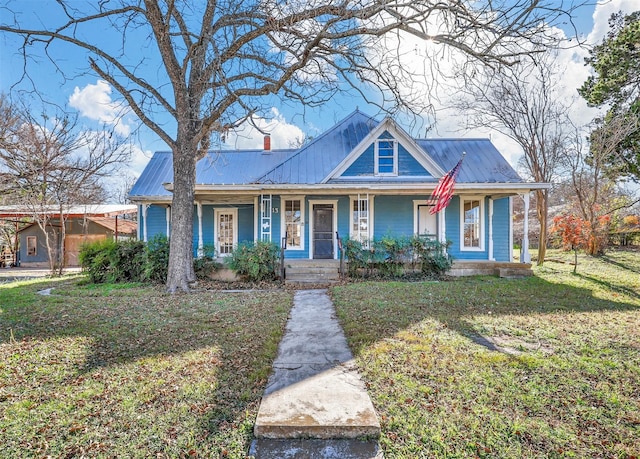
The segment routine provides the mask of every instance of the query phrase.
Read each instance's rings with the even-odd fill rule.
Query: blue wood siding
[[[245,242],[254,241],[254,217],[255,213],[254,209],[254,205],[241,205],[243,206],[238,208],[238,242]]]
[[[215,209],[237,209],[238,217],[238,243],[250,241],[254,240],[254,204],[240,204],[236,205],[231,204],[227,205],[202,205],[202,241],[205,249],[215,247]],[[199,231],[198,224],[197,206],[194,206],[193,243],[194,256],[197,256]]]
[[[455,258],[460,259],[467,258],[464,256],[461,257],[460,246],[460,199],[458,196],[454,196],[445,210],[445,240],[452,242],[447,252]],[[466,255],[467,252],[463,253]]]
[[[373,144],[371,144],[349,167],[342,175],[346,177],[361,176],[372,176],[374,173],[374,161],[375,153]]]
[[[373,176],[375,171],[374,163],[375,157],[375,148],[373,142],[351,165],[342,175],[343,177],[366,176]],[[398,145],[398,176],[419,176],[423,177],[431,175],[408,151],[400,142]],[[386,131],[377,139],[393,139],[390,133]]]
[[[309,246],[310,242],[309,229],[309,196],[304,197],[300,197],[304,211],[302,217],[303,225],[302,232],[304,241],[302,249],[289,249],[285,250],[285,257],[292,259],[309,259]],[[279,197],[280,205],[278,229],[279,231],[279,238],[275,241],[280,247],[282,243],[282,239],[285,235],[283,228],[282,230],[283,221],[285,217],[283,208],[282,207],[283,200],[288,200],[292,198],[289,196],[285,196],[283,197]],[[299,198],[297,196],[293,198]]]
[[[452,243],[449,249],[449,253],[455,258],[459,260],[489,260],[489,198],[484,197],[484,219],[483,223],[484,239],[484,250],[461,250],[462,242],[460,239],[460,196],[454,196],[445,212],[446,239]],[[493,254],[495,259],[499,261],[505,257],[504,247],[500,246],[503,244],[509,245],[509,230],[508,226],[504,224],[504,218],[508,221],[509,207],[507,198],[506,211],[503,203],[496,205],[500,200],[494,201],[493,214]],[[503,251],[498,255],[499,249]]]
[[[496,261],[504,261],[508,262],[512,261],[511,257],[512,253],[512,249],[509,245],[509,230],[511,222],[509,211],[509,197],[494,200],[493,229],[494,253],[494,257]]]
[[[158,234],[166,236],[166,206],[154,205],[150,205],[147,210],[147,237],[149,240]],[[144,221],[142,221],[140,225],[141,229],[141,235],[140,239],[142,239],[144,235]],[[143,216],[142,210],[139,215]]]
[[[272,212],[272,242],[275,242],[280,248],[282,242],[281,223],[283,216],[283,212],[281,204],[281,197],[273,194],[272,199],[272,208],[277,209],[277,212]],[[260,232],[257,237],[260,238]]]
[[[386,235],[397,236],[409,236],[413,234],[414,228],[414,209],[413,204],[414,196],[376,196],[374,199],[373,214],[374,212],[374,239],[379,239]]]
[[[350,211],[351,213],[350,204],[350,200],[349,196],[339,196],[338,199],[338,216],[337,226],[339,235],[341,239],[348,239],[350,232]]]
[[[405,147],[400,144],[398,148],[398,176],[419,176],[423,177],[430,176],[432,175],[407,151]]]

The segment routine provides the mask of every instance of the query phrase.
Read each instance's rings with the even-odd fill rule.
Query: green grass
[[[257,410],[292,301],[289,292],[264,292],[228,293],[204,291],[186,295],[167,295],[161,288],[136,285],[80,286],[68,279],[1,284],[0,290],[0,457],[217,457],[245,458]],[[55,286],[52,296],[39,296],[36,291]]]
[[[572,254],[553,253],[554,260],[535,270],[535,276],[527,279],[467,278],[441,282],[403,283],[368,282],[336,287],[331,291],[339,316],[383,425],[381,442],[386,458],[456,458],[479,457],[504,458],[640,458],[640,253],[615,251],[603,258],[580,257],[576,276],[572,274]]]

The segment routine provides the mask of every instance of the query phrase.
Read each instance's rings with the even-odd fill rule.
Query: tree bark
[[[542,266],[545,260],[547,244],[548,234],[548,190],[536,190],[536,208],[538,219],[540,224],[540,228],[538,246],[538,252],[537,265]]]
[[[177,141],[173,156],[174,185],[172,202],[171,223],[170,252],[167,281],[167,290],[172,293],[179,291],[189,292],[189,283],[196,281],[193,266],[193,217],[196,154],[196,147],[187,141],[183,142]]]

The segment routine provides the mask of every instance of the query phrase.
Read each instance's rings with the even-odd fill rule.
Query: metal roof
[[[435,161],[446,171],[451,170],[461,158],[463,153],[466,153],[456,181],[462,183],[523,183],[524,181],[494,146],[489,139],[464,139],[422,139],[416,140],[417,144]]]
[[[299,149],[266,151],[260,150],[212,151],[196,164],[196,185],[203,185],[299,185],[320,184],[367,136],[380,122],[356,110],[332,128]],[[489,139],[418,139],[415,143],[446,172],[454,167],[464,151],[466,155],[457,179],[458,183],[525,183]],[[155,152],[128,196],[132,199],[169,198],[172,194],[162,185],[173,181],[172,158],[171,152]],[[400,182],[406,181],[403,177],[391,178],[371,178],[367,181],[356,180],[357,183]],[[423,182],[435,181],[437,177],[425,178]],[[421,181],[416,176],[409,181]]]
[[[130,199],[134,200],[139,197],[171,197],[171,193],[163,187],[163,183],[170,182],[173,180],[172,162],[172,152],[155,152],[129,193]]]
[[[294,184],[309,184],[320,183],[380,122],[356,110],[346,118],[308,144],[301,148],[289,158],[258,179],[258,183]]]
[[[113,205],[88,204],[84,205],[77,205],[63,206],[63,211],[66,217],[109,217],[118,215],[131,214],[137,213],[137,206],[133,205]],[[20,217],[28,217],[37,214],[47,214],[54,217],[59,216],[60,211],[58,206],[52,205],[41,207],[34,207],[22,205],[9,205],[7,206],[0,206],[0,217],[11,217],[15,218]]]

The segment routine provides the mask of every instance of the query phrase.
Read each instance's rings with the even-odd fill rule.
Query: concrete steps
[[[339,260],[287,260],[285,263],[285,283],[290,284],[322,284],[326,285],[338,282],[340,278],[339,269]]]

